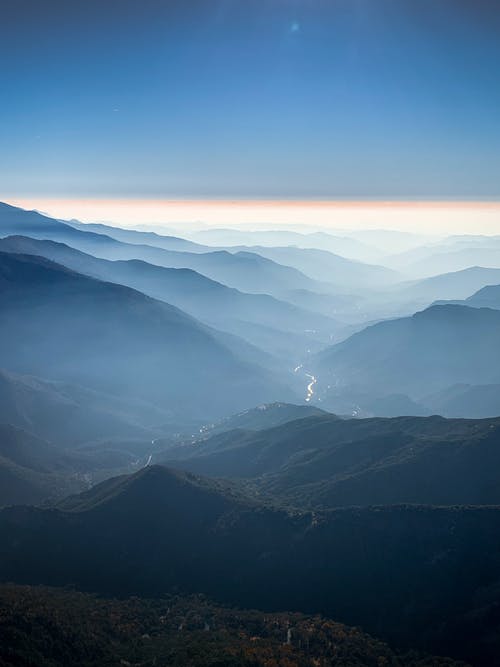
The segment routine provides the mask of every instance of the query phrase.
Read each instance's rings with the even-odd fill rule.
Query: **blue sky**
[[[487,199],[500,197],[500,2],[484,0],[206,0],[119,0],[2,0],[0,27],[0,175],[2,196],[92,197],[269,198],[362,198]]]

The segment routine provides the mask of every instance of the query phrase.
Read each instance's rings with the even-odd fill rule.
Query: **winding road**
[[[309,373],[305,373],[306,377],[309,378],[310,381],[307,386],[307,392],[305,400],[306,402],[310,402],[314,394],[314,387],[317,382],[317,378],[313,375]]]
[[[294,372],[297,373],[302,370],[303,374],[308,380],[306,391],[306,395],[305,400],[306,402],[310,402],[314,394],[314,388],[317,382],[317,377],[307,371],[303,370],[303,363],[294,368]]]

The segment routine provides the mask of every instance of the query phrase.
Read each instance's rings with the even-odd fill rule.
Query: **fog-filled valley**
[[[0,602],[0,665],[124,664],[207,665],[500,665],[500,237],[483,235],[432,236],[401,231],[244,225],[132,226],[63,220],[3,203],[0,207]],[[74,619],[82,613],[90,620],[80,627]]]

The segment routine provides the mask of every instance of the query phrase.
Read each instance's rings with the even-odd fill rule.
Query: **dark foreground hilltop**
[[[4,582],[68,586],[106,596],[160,598],[175,594],[201,594],[230,606],[323,615],[356,626],[396,646],[466,660],[476,666],[498,665],[499,646],[497,589],[500,578],[500,507],[385,506],[304,512],[274,507],[244,496],[238,488],[222,482],[154,465],[135,474],[107,480],[81,495],[68,498],[54,508],[12,507],[0,511],[0,576]]]
[[[4,585],[0,587],[0,667],[28,666],[73,667],[139,665],[143,667],[166,665],[170,667],[228,667],[233,666],[250,667],[261,665],[272,667],[326,667],[332,665],[347,667],[463,667],[466,665],[449,659],[413,654],[399,655],[385,644],[358,630],[318,616],[307,616],[299,614],[233,610],[217,606],[199,597],[171,597],[162,601],[133,598],[127,600],[103,599],[72,591],[39,587]]]

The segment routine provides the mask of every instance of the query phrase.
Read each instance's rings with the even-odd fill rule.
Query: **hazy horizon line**
[[[60,196],[16,196],[9,195],[0,197],[0,201],[7,203],[25,201],[23,202],[37,201],[77,203],[78,202],[128,202],[185,205],[199,204],[210,205],[243,205],[247,204],[253,206],[285,205],[310,206],[391,206],[485,206],[500,206],[500,198],[432,198],[419,199],[405,198],[351,198],[299,197],[295,198],[273,197],[261,197],[257,198],[241,197],[178,197],[122,196],[118,197],[100,196],[76,197]]]
[[[52,217],[68,220],[77,219],[83,222],[103,222],[131,227],[140,225],[186,227],[193,225],[214,227],[263,226],[289,227],[298,225],[311,229],[315,227],[325,229],[390,229],[435,235],[452,233],[500,234],[500,201],[488,200],[408,200],[244,199],[208,199],[100,198],[8,197],[3,200],[15,206],[30,210],[37,210]]]

